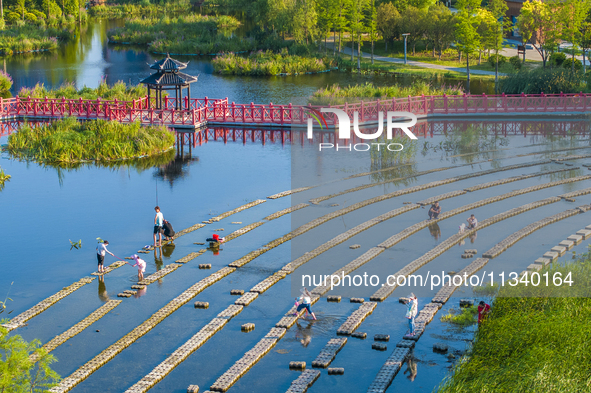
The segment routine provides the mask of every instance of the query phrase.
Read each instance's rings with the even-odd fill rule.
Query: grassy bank
[[[422,81],[418,81],[409,86],[392,85],[390,86],[376,86],[371,83],[360,84],[344,87],[336,84],[317,90],[310,98],[309,103],[317,105],[325,105],[329,104],[333,105],[342,104],[346,102],[357,102],[363,100],[373,100],[400,97],[427,95],[440,95],[444,94],[451,95],[460,95],[464,92],[460,86],[450,86],[437,88],[430,84]]]
[[[174,135],[165,126],[156,126],[142,127],[139,123],[123,124],[118,122],[98,121],[79,122],[73,118],[67,118],[47,125],[34,128],[27,124],[21,127],[19,131],[9,136],[8,143],[8,150],[13,156],[48,163],[74,163],[84,161],[102,161],[127,159],[160,154],[173,146],[175,141]]]
[[[225,34],[224,31],[228,31],[240,25],[238,19],[228,16],[205,16],[193,14],[173,18],[167,17],[137,18],[127,21],[124,27],[113,29],[108,32],[108,37],[111,42],[140,45],[148,45],[150,51],[162,53],[167,52],[178,54],[212,54],[231,51],[236,52],[256,49],[255,41]]]
[[[158,16],[172,14],[187,13],[191,11],[191,3],[187,0],[180,0],[159,4],[130,4],[106,5],[98,5],[90,8],[89,13],[92,17],[99,18],[113,19],[114,18],[126,18],[144,16]]]
[[[44,50],[46,51],[58,49],[59,41],[69,40],[72,36],[72,30],[68,28],[38,26],[29,24],[18,26],[12,26],[0,31],[0,53],[8,55],[12,54]]]
[[[463,360],[458,363],[452,376],[441,385],[439,392],[589,392],[591,381],[591,344],[588,339],[591,335],[591,300],[588,296],[591,273],[591,254],[584,254],[580,259],[566,266],[555,265],[548,270],[551,284],[555,273],[561,273],[564,279],[570,271],[574,285],[563,284],[559,287],[546,288],[544,284],[536,286],[521,284],[516,287],[503,286],[493,303],[491,312],[478,331],[471,349]]]
[[[280,53],[274,53],[271,51],[259,51],[251,53],[249,57],[243,57],[232,54],[228,54],[214,58],[213,63],[215,72],[230,75],[255,75],[266,76],[282,74],[290,74],[311,73],[327,71],[336,67],[337,63],[336,58],[323,57],[306,57],[288,54],[288,50],[284,50]]]
[[[73,83],[66,83],[55,89],[48,89],[42,84],[37,84],[31,88],[22,87],[18,94],[19,97],[43,98],[57,98],[76,99],[80,98],[87,99],[95,99],[99,98],[109,100],[129,101],[147,96],[147,90],[144,85],[128,86],[121,81],[109,86],[106,82],[102,81],[97,88],[84,87],[78,90]]]

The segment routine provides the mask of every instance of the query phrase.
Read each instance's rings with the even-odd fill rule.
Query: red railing
[[[68,99],[32,98],[15,97],[8,99],[0,99],[0,117],[5,119],[17,117],[38,118],[59,118],[71,116],[81,119],[102,119],[129,122],[139,121],[143,124],[162,124],[170,126],[201,126],[207,124],[250,124],[276,126],[305,125],[309,116],[309,111],[305,106],[291,105],[268,105],[228,103],[228,99],[213,99],[205,98],[191,99],[183,98],[182,105],[178,105],[174,98],[164,97],[162,108],[154,109],[156,102],[154,98],[144,97],[133,101]],[[343,110],[353,119],[356,112],[360,124],[375,122],[379,119],[379,112],[385,113],[389,111],[404,112],[411,112],[419,116],[484,114],[578,113],[587,112],[591,107],[591,95],[581,94],[527,95],[478,95],[426,96],[388,99],[368,102],[347,103],[342,105],[326,106]],[[326,112],[325,117],[328,124],[335,124],[336,116]],[[323,106],[312,106],[319,111]],[[190,109],[176,109],[177,106]]]

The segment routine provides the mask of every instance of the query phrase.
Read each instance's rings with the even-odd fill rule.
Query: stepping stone
[[[253,323],[248,323],[241,325],[241,331],[244,332],[249,332],[255,329],[255,324]]]
[[[569,240],[564,240],[559,243],[559,246],[565,247],[568,251],[569,250],[576,244],[573,241]],[[579,234],[578,232],[577,234]]]
[[[552,261],[551,259],[547,258],[539,258],[535,260],[534,263],[542,266],[543,267],[548,266]]]
[[[306,368],[306,362],[304,361],[292,361],[289,363],[289,367],[290,369],[303,370]]]
[[[372,349],[382,351],[386,351],[387,349],[387,345],[382,343],[373,343],[372,345]]]
[[[460,299],[460,304],[459,302],[460,307],[464,308],[473,306],[474,304],[474,300],[472,299]]]
[[[388,342],[390,338],[390,336],[386,334],[378,334],[374,335],[374,341],[381,341]]]
[[[591,230],[591,225],[589,225],[585,227],[585,229],[590,230]]]
[[[416,344],[416,342],[415,341],[402,339],[396,345],[397,348],[404,348],[413,349]]]
[[[585,229],[581,230],[580,229],[577,233],[576,231],[576,235],[579,235],[583,237],[583,239],[586,239],[590,237],[591,235],[591,230]]]
[[[467,249],[463,251],[465,252],[463,253],[470,254],[477,254],[477,249]]]
[[[331,207],[335,207],[339,206],[339,204],[331,204]]]
[[[123,297],[128,298],[132,296],[130,293],[118,293],[117,296],[119,297]]]
[[[557,252],[550,251],[543,254],[543,257],[551,259],[553,261],[555,261],[558,257],[559,256]]]
[[[199,264],[199,269],[211,269],[211,264]]]
[[[207,302],[197,301],[194,303],[194,307],[196,308],[207,309],[209,307],[209,303]]]
[[[567,249],[566,247],[560,246],[555,246],[551,248],[551,251],[557,252],[559,255],[560,256],[564,255],[566,253]]]
[[[567,240],[571,240],[572,241],[576,244],[578,245],[583,240],[583,236],[579,235],[572,235],[568,237],[567,236]]]
[[[574,202],[577,201],[573,198],[564,198],[565,201],[570,202]]]
[[[236,295],[241,296],[244,294],[244,290],[234,289],[230,291],[231,296],[232,295]]]
[[[316,358],[312,363],[312,367],[317,368],[327,368],[334,359],[336,355],[342,348],[347,342],[347,338],[335,338],[328,341],[328,342]]]
[[[462,254],[461,257],[462,258],[464,259],[473,258],[474,254]]]
[[[203,242],[196,242],[192,244],[200,245],[204,245],[207,243]]]
[[[433,352],[440,353],[447,353],[449,348],[446,344],[438,342],[438,343],[433,344]]]
[[[400,297],[399,299],[399,303],[404,304],[406,304],[409,300],[408,298],[404,297]]]
[[[351,334],[351,337],[362,339],[366,339],[367,335],[367,333],[363,332],[356,332]]]
[[[187,393],[199,393],[199,386],[197,385],[189,385],[189,387],[187,389]]]
[[[364,303],[364,298],[350,298],[350,302],[353,303]]]
[[[361,247],[359,244],[352,244],[354,245],[350,245],[349,248],[352,249],[357,249]]]
[[[543,267],[542,265],[533,263],[535,264],[530,264],[527,268],[528,271],[540,271]]]
[[[340,302],[341,300],[341,296],[327,296],[327,301],[330,302]]]
[[[345,368],[328,368],[328,374],[331,375],[343,375],[345,370],[343,369]]]
[[[242,222],[231,222],[231,224],[242,224]]]

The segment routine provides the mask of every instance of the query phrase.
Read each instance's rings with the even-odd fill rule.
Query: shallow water
[[[57,372],[66,377],[200,279],[308,221],[363,200],[414,185],[473,172],[571,154],[591,154],[588,132],[573,136],[501,135],[504,141],[484,152],[464,146],[445,151],[432,147],[453,139],[453,134],[438,133],[420,140],[415,164],[408,171],[395,170],[343,180],[350,175],[377,169],[367,154],[330,153],[318,157],[315,145],[294,143],[210,141],[191,150],[192,159],[164,179],[162,167],[149,169],[81,167],[75,170],[59,170],[34,163],[12,160],[6,152],[1,154],[0,166],[13,177],[0,194],[4,222],[8,223],[1,263],[0,289],[9,291],[15,316],[94,270],[96,237],[110,240],[109,249],[122,258],[151,243],[154,204],[158,203],[177,231],[256,199],[303,185],[319,185],[312,189],[257,205],[177,239],[175,248],[165,248],[163,257],[146,254],[147,275],[203,246],[193,243],[205,241],[215,230],[224,235],[298,202],[403,175],[411,178],[341,195],[268,222],[224,245],[217,256],[210,251],[149,286],[142,296],[125,299],[117,308],[55,350]],[[562,169],[566,166],[550,163],[471,178],[376,203],[327,222],[264,254],[208,288],[74,388],[74,392],[119,392],[133,385],[236,299],[230,289],[249,289],[290,261],[354,226],[393,209],[443,193],[502,178],[546,170]],[[268,331],[292,305],[300,286],[294,273],[265,292],[152,389],[161,392],[182,392],[192,383],[205,390]],[[286,367],[291,360],[311,362],[357,305],[348,302],[352,296],[370,297],[376,287],[329,291],[343,296],[341,303],[329,303],[323,298],[314,307],[318,322],[303,321],[291,328],[277,346],[232,387],[229,392],[284,391],[299,373]],[[369,333],[366,340],[350,338],[331,366],[346,368],[343,376],[322,375],[309,391],[365,391],[407,328],[404,311],[397,298],[406,295],[409,288],[398,288],[357,330]],[[27,339],[39,338],[44,343],[76,323],[135,282],[136,269],[124,266],[72,293],[16,331]],[[417,361],[417,376],[412,382],[400,371],[389,391],[431,392],[446,376],[452,363],[445,356],[432,353],[432,343],[442,340],[459,352],[464,351],[474,328],[460,331],[440,322],[438,318],[462,296],[472,296],[469,291],[453,297],[428,327],[413,353]],[[480,254],[529,223],[587,202],[585,195],[574,204],[562,201],[535,209],[480,230],[474,242],[453,248],[416,272],[459,270],[472,261],[459,258],[464,248],[477,248]],[[426,210],[416,209],[372,227],[313,259],[301,271],[329,274],[397,232],[426,218]],[[354,273],[391,274],[454,234],[469,212],[438,222],[439,229],[424,229],[387,250]],[[589,224],[587,214],[580,214],[541,229],[490,262],[485,270],[521,271],[547,249]],[[469,193],[442,201],[444,211],[495,195],[546,182],[590,173],[586,167],[550,175],[540,176]],[[530,202],[591,186],[587,180],[532,192],[473,210],[480,220]],[[370,349],[374,334],[391,334],[387,352]],[[421,306],[428,302],[437,289],[423,288],[416,291]],[[455,165],[463,165],[443,171],[412,177],[415,172]],[[242,333],[239,325],[249,322],[257,324],[254,332]],[[82,239],[82,250],[70,250],[69,240]],[[209,309],[194,309],[192,301],[209,301]],[[588,123],[568,122],[570,128],[587,130]],[[513,122],[514,126],[532,129],[535,122]],[[198,270],[199,263],[212,263],[212,270]],[[588,158],[570,161],[577,165],[590,162]],[[431,129],[439,129],[443,123],[430,122]],[[587,240],[573,250],[586,250]],[[360,249],[349,249],[350,244],[361,244]],[[448,126],[462,127],[461,123],[448,122]]]

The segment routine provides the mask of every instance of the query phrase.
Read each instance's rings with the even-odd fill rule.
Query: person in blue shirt
[[[159,247],[162,243],[163,222],[164,222],[163,214],[160,210],[159,206],[155,207],[156,214],[154,220],[154,230],[153,235],[154,243],[154,247]],[[159,237],[159,242],[157,242],[157,234]]]

